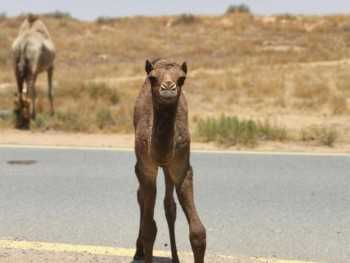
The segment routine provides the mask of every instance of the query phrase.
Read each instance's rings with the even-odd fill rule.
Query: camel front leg
[[[54,115],[54,111],[53,94],[53,77],[54,67],[50,67],[47,72],[48,76],[48,97],[50,104],[50,114],[53,115]]]
[[[193,192],[193,173],[192,168],[190,165],[186,170],[186,171],[182,180],[176,184],[176,189],[179,200],[187,219],[188,223],[189,223],[190,241],[194,256],[194,263],[204,263],[204,259],[206,247],[206,231],[199,217],[195,206]]]
[[[144,256],[144,263],[152,263],[153,255],[153,247],[157,232],[157,228],[156,223],[154,219],[154,210],[156,199],[156,183],[157,173],[158,167],[151,165],[147,165],[146,167],[138,162],[136,166],[136,174],[139,180],[138,201],[139,199],[140,211],[141,216],[140,225],[139,236],[137,242],[137,250],[135,256],[136,259],[142,259]]]
[[[144,194],[142,186],[141,188],[142,178],[142,172],[139,168],[137,163],[135,166],[135,173],[139,181],[139,187],[137,193],[137,200],[139,205],[140,213],[140,217],[139,230],[138,237],[136,243],[136,251],[134,256],[134,260],[143,260],[144,258],[144,249],[142,237],[142,223],[144,207]]]
[[[144,198],[144,205],[143,222],[142,235],[144,250],[145,255],[144,260],[145,263],[152,263],[153,257],[153,248],[157,232],[157,228],[156,223],[154,219],[154,210],[156,198],[156,181],[152,182],[148,182],[143,186]]]
[[[165,181],[166,187],[166,191],[164,201],[164,206],[166,218],[168,226],[171,248],[172,258],[172,262],[175,263],[179,263],[179,261],[176,244],[175,232],[176,210],[176,204],[175,202],[173,192],[174,194],[174,183],[173,183],[168,169],[164,169]]]

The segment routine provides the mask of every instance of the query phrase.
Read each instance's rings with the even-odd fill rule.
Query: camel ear
[[[187,73],[187,69],[188,71],[187,67],[187,63],[185,62],[181,65],[181,69],[183,70],[183,73],[184,71],[186,75]]]
[[[145,65],[145,70],[148,76],[150,73],[154,68],[151,62],[147,59]]]

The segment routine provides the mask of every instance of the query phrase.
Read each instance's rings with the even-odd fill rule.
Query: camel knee
[[[197,250],[204,251],[206,247],[206,231],[205,227],[201,224],[197,224],[199,225],[193,227],[190,231],[190,239],[191,245],[194,250]]]
[[[135,165],[134,169],[135,171],[136,176],[140,184],[142,183],[143,179],[143,175],[142,170],[139,163],[137,162]]]

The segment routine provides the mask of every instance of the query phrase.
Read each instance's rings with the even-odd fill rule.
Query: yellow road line
[[[57,243],[36,242],[26,241],[4,240],[0,240],[0,249],[9,249],[30,250],[39,251],[75,253],[81,254],[85,253],[95,255],[109,256],[128,257],[133,257],[135,250],[133,249],[112,247],[102,246],[80,245]],[[250,258],[262,263],[317,263],[315,262],[308,261],[286,260],[278,259],[256,258]],[[155,250],[154,252],[154,256],[161,257],[169,257],[171,256],[170,252]],[[235,256],[214,255],[224,260],[235,259]],[[190,256],[193,254],[186,252],[181,252],[179,256]]]
[[[253,260],[254,260],[260,263],[319,263],[321,262],[309,261],[293,260],[289,260],[273,258],[254,257],[253,257],[249,258]],[[232,260],[237,259],[233,256],[230,256],[219,255],[216,257],[222,258],[223,260],[234,259]]]
[[[82,253],[87,253],[95,255],[106,255],[124,257],[132,257],[135,251],[134,249],[120,248],[100,246],[82,245],[78,245],[58,243],[34,242],[24,241],[0,240],[0,248],[7,249],[33,250],[40,251],[63,252]],[[163,257],[169,256],[169,253],[162,251],[154,251],[155,256]]]
[[[244,155],[270,155],[275,156],[273,155],[296,156],[303,156],[338,157],[350,157],[350,153],[344,152],[345,153],[339,152],[340,153],[334,152],[335,153],[329,152],[294,152],[272,151],[252,151],[244,150],[240,151],[230,150],[207,150],[193,149],[192,152],[194,153],[213,154]],[[123,147],[100,147],[78,146],[59,146],[41,145],[7,144],[0,144],[0,150],[1,148],[36,149],[59,150],[75,150],[98,151],[114,151],[129,152],[133,152],[134,150],[133,148]]]

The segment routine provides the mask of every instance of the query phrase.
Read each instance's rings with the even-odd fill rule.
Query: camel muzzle
[[[160,88],[160,91],[159,91],[161,99],[167,101],[172,101],[177,98],[178,93],[176,84],[173,82],[168,81],[163,83],[162,84]]]

